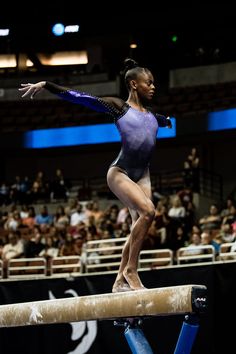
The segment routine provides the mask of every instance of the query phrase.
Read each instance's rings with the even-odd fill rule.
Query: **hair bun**
[[[134,68],[138,66],[138,64],[134,59],[130,58],[126,58],[124,61],[124,71],[127,71]]]

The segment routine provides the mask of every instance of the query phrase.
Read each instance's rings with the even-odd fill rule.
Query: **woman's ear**
[[[131,80],[130,83],[130,88],[134,89],[135,91],[137,88],[137,84],[135,80]]]

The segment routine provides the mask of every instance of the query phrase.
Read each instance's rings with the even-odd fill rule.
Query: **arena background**
[[[0,86],[6,94],[0,97],[0,110],[10,105],[11,112],[20,110],[22,102],[17,90],[21,82],[46,78],[54,79],[69,86],[71,77],[79,76],[81,71],[88,70],[88,75],[96,74],[98,60],[102,72],[108,73],[108,81],[116,80],[125,57],[131,56],[152,69],[157,78],[157,88],[159,97],[168,97],[170,90],[170,72],[182,68],[198,68],[207,67],[206,79],[213,80],[207,87],[212,94],[215,79],[216,88],[214,96],[206,100],[202,107],[197,109],[198,97],[195,102],[195,111],[178,112],[178,102],[171,106],[159,105],[165,114],[171,113],[176,117],[178,124],[176,139],[158,140],[156,153],[152,165],[152,174],[181,169],[183,160],[193,145],[199,149],[202,166],[213,174],[219,174],[223,180],[223,199],[236,190],[235,173],[236,129],[214,132],[207,132],[207,114],[212,111],[236,107],[235,88],[227,91],[229,85],[233,86],[235,73],[231,71],[223,83],[218,81],[213,67],[236,62],[236,27],[232,5],[220,4],[158,5],[147,4],[147,9],[133,3],[130,8],[121,4],[109,4],[113,9],[108,11],[108,6],[96,12],[96,6],[87,7],[77,2],[52,4],[40,1],[30,3],[24,2],[15,5],[1,4],[0,27],[12,26],[12,34],[10,38],[0,38],[0,54],[26,54],[34,61],[36,71],[28,71],[24,69],[4,70],[0,71]],[[201,319],[200,330],[193,348],[193,354],[204,354],[233,353],[234,326],[229,324],[235,317],[234,305],[236,293],[235,263],[217,265],[201,266],[145,272],[141,275],[148,287],[170,286],[193,283],[207,285],[209,292],[209,309]],[[0,154],[1,164],[0,177],[11,181],[17,173],[30,174],[42,168],[47,168],[48,177],[52,176],[55,169],[59,164],[66,171],[69,178],[74,179],[99,177],[104,178],[107,167],[119,150],[119,144],[35,150],[26,150],[21,142],[24,132],[14,119],[14,125],[10,131],[4,131],[2,121],[0,136]],[[55,279],[16,281],[0,281],[1,304],[48,299],[50,292],[57,298],[61,297],[109,292],[113,279],[113,275],[79,277],[72,279]],[[0,329],[0,342],[1,352],[5,354],[22,353],[28,354],[57,353],[76,353],[76,347],[81,341],[81,337],[71,342],[71,325],[39,326],[32,328]],[[143,328],[155,353],[167,354],[172,353],[183,320],[182,316],[148,319],[144,321]],[[90,50],[92,60],[87,68],[77,68],[49,69],[41,66],[37,59],[36,53],[42,51],[50,53],[59,50],[79,50],[86,48]],[[128,353],[128,348],[121,328],[115,328],[110,321],[98,322],[96,339],[87,353]],[[55,38],[51,32],[52,24],[59,21],[69,23],[80,22],[81,30],[78,36]],[[129,45],[131,40],[137,40],[139,45],[137,50],[130,51]],[[179,94],[185,97],[184,89],[179,87]],[[202,75],[202,71],[194,75],[196,80]],[[86,325],[83,335],[88,334],[88,323]],[[119,86],[119,94],[124,95],[123,88]],[[215,103],[207,108],[206,101]],[[30,130],[36,123],[32,121],[29,126]],[[177,42],[173,42],[173,36],[178,36]],[[68,121],[62,121],[61,126],[68,124]],[[72,288],[74,292],[65,293]],[[157,107],[160,102],[157,95]],[[73,168],[78,164],[78,169]]]

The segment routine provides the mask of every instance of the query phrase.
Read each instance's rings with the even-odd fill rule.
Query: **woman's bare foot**
[[[120,280],[119,281],[115,281],[115,283],[113,285],[112,289],[112,293],[123,292],[127,291],[131,291],[132,290],[127,282]]]
[[[129,285],[130,289],[133,290],[141,290],[146,289],[143,285],[138,275],[137,271],[134,271],[127,268],[125,268],[123,272],[123,275]]]

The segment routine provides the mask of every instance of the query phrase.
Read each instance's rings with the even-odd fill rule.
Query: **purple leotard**
[[[144,175],[149,165],[152,154],[156,144],[156,137],[159,126],[162,127],[167,126],[168,122],[167,118],[151,111],[143,112],[137,110],[129,106],[126,102],[119,98],[113,97],[105,97],[101,98],[85,93],[59,86],[47,81],[45,88],[51,92],[56,94],[63,99],[68,100],[74,103],[83,105],[93,110],[110,114],[113,118],[121,136],[121,149],[119,154],[115,160],[111,163],[111,166],[116,166],[120,168],[135,182],[141,179]]]

